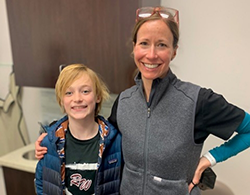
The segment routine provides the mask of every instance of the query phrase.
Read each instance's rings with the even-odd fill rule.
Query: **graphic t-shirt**
[[[65,168],[66,173],[65,178],[66,194],[69,195],[73,194],[74,195],[90,195],[94,194],[94,187],[95,179],[97,168],[98,155],[99,149],[99,144],[100,138],[99,131],[95,137],[89,140],[79,140],[73,137],[69,129],[66,133],[65,153],[66,169]]]

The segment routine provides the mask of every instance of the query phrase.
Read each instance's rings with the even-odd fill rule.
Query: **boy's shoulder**
[[[42,126],[46,129],[44,130],[54,130],[60,125],[64,122],[68,120],[68,116],[66,114],[65,116],[58,120],[54,119],[56,120],[54,120],[50,123],[49,124],[49,125]]]
[[[109,132],[106,134],[106,137],[110,137],[109,138],[113,137],[118,134],[120,133],[115,126],[114,126],[106,119],[102,116],[98,115],[97,117],[101,122],[101,123],[105,124],[105,125],[107,129],[105,129]],[[100,126],[100,123],[99,124]]]

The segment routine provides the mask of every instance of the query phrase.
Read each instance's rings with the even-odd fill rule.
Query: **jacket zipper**
[[[147,167],[148,151],[147,153],[148,145],[148,135],[149,127],[148,129],[149,124],[149,120],[148,119],[150,118],[151,110],[149,106],[147,109],[147,117],[145,137],[144,152],[144,169],[143,184],[143,190],[142,194],[144,195],[146,190],[146,185],[147,181],[146,183],[147,175]]]
[[[148,114],[148,119],[150,117],[151,111],[149,106],[147,110]]]

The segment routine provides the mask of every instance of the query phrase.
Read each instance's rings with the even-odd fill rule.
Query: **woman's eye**
[[[140,42],[139,45],[141,45],[146,46],[147,44],[147,42]]]
[[[157,46],[162,47],[167,47],[167,45],[163,43],[161,43]]]

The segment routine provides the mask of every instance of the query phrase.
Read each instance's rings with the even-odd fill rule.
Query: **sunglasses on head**
[[[136,15],[136,22],[140,21],[142,19],[150,17],[154,14],[157,13],[163,18],[166,19],[173,19],[178,25],[179,23],[179,11],[171,8],[161,7],[143,7],[138,9],[137,8]]]
[[[69,65],[67,64],[62,64],[60,65],[59,66],[59,72],[60,72],[67,66]]]

